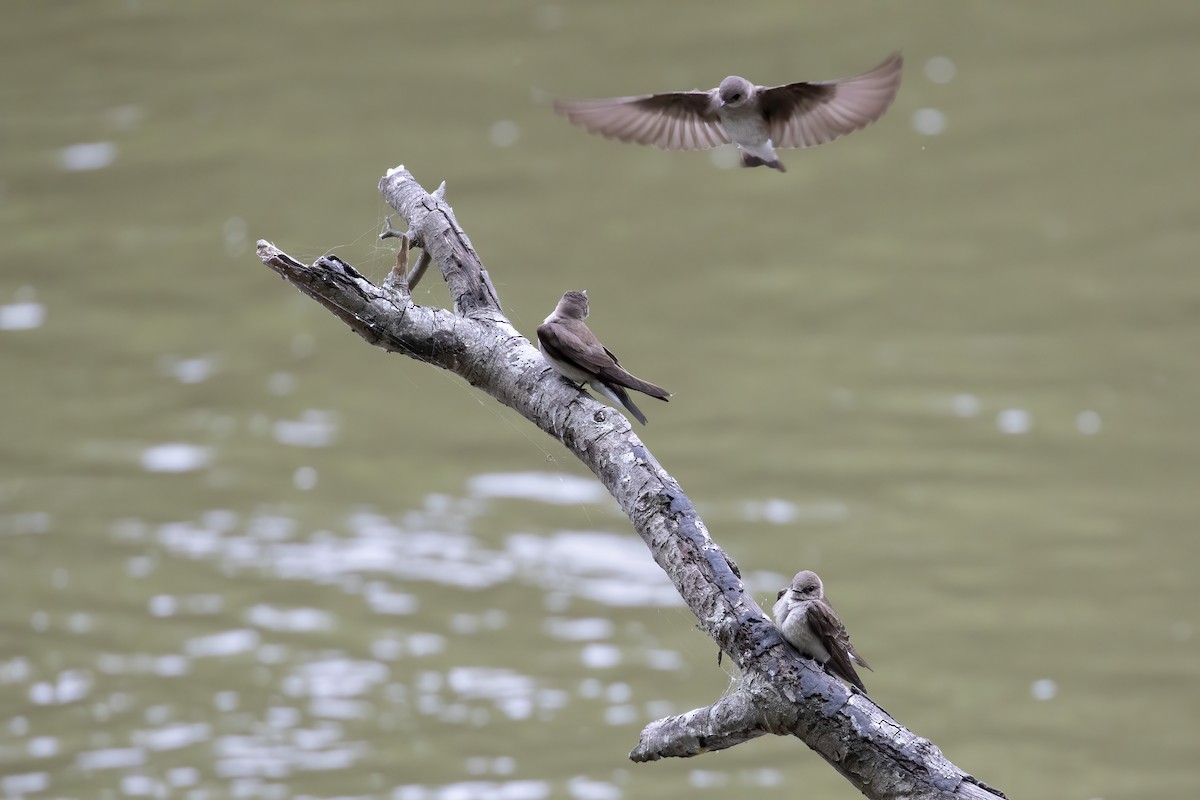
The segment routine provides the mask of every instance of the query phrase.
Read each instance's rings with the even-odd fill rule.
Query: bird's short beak
[[[719,104],[721,108],[723,108],[727,106],[727,102],[725,100],[721,100]]]

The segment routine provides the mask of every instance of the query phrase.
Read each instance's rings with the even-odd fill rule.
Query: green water
[[[1200,297],[1196,132],[1200,127],[1198,24],[1193,3],[814,3],[12,3],[0,33],[0,420],[0,797],[581,798],[857,796],[799,742],[771,738],[698,759],[634,766],[625,759],[647,720],[710,703],[732,680],[623,519],[558,445],[456,378],[368,347],[255,260],[257,237],[308,260],[331,250],[380,280],[393,255],[374,238],[385,213],[374,186],[387,167],[403,162],[430,189],[442,180],[514,323],[529,335],[566,288],[589,289],[593,328],[634,372],[675,392],[670,405],[653,404],[643,439],[686,489],[764,603],[795,569],[818,569],[874,673],[866,675],[873,697],[961,766],[1017,798],[1180,798],[1194,794],[1200,713],[1197,565]],[[881,123],[827,147],[782,153],[789,173],[720,169],[707,154],[662,153],[591,138],[550,113],[546,99],[711,86],[732,71],[763,83],[853,75],[900,48],[908,61],[901,96]],[[944,132],[926,136],[913,126],[922,108],[942,112]],[[931,57],[953,61],[953,80],[939,84],[925,74]],[[429,279],[418,300],[445,303],[444,287]]]

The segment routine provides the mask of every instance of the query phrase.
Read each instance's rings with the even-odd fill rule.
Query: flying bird
[[[858,76],[831,81],[801,82],[769,87],[759,86],[739,76],[728,76],[717,88],[706,91],[677,92],[592,100],[557,100],[553,108],[575,125],[604,137],[671,150],[703,150],[734,142],[739,148],[743,167],[767,166],[785,172],[775,148],[802,148],[821,144],[860,129],[877,120],[893,102],[901,82],[902,56],[897,52],[870,71]]]
[[[633,402],[627,390],[632,389],[665,401],[671,395],[665,389],[637,378],[622,367],[615,356],[605,348],[584,322],[589,313],[589,303],[586,292],[569,291],[564,294],[554,310],[537,329],[539,348],[545,359],[559,374],[579,387],[589,384],[601,395],[622,406],[643,425],[647,423],[647,418]]]
[[[870,666],[854,649],[843,624],[824,594],[822,581],[814,572],[805,570],[796,574],[788,588],[779,591],[772,613],[776,624],[785,639],[802,654],[818,661],[834,674],[866,693],[865,686],[855,669],[854,663],[870,671]]]

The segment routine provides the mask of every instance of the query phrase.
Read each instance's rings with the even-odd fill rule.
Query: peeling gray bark
[[[734,746],[766,733],[800,738],[867,797],[879,800],[1004,797],[950,763],[935,745],[907,730],[863,694],[846,686],[786,644],[765,614],[743,588],[736,565],[713,540],[686,495],[635,434],[625,417],[562,380],[504,316],[493,284],[444,197],[444,185],[431,196],[402,166],[383,177],[378,190],[408,225],[400,262],[384,285],[378,287],[337,257],[328,256],[306,266],[264,241],[257,242],[261,261],[340,318],[368,343],[449,370],[519,413],[563,444],[589,467],[613,496],[705,630],[743,673],[739,689],[709,706],[648,724],[630,758],[637,762],[697,755]],[[403,256],[408,246],[417,247],[438,266],[450,290],[454,311],[414,304],[405,276]]]

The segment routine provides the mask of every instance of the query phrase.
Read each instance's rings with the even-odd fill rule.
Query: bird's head
[[[754,92],[754,85],[745,79],[738,76],[728,76],[719,85],[718,94],[721,107],[736,108],[744,105],[752,99]]]
[[[791,583],[790,589],[796,599],[802,600],[819,599],[823,597],[823,586],[821,580],[814,572],[805,570],[796,574]]]
[[[589,304],[586,290],[583,291],[569,291],[564,294],[557,307],[558,313],[571,318],[583,320],[589,315]]]

